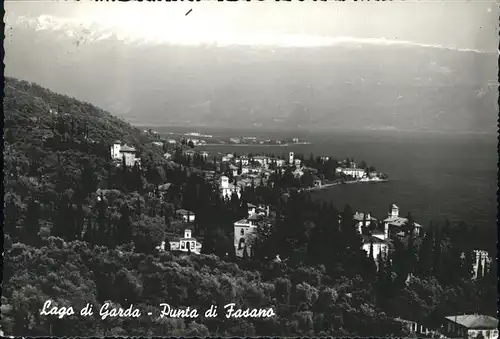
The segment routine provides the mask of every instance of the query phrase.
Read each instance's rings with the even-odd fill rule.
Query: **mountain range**
[[[449,133],[496,133],[498,113],[497,54],[470,50],[462,50],[412,43],[362,39],[340,39],[335,43],[309,47],[234,45],[179,45],[124,38],[95,24],[79,26],[71,22],[57,22],[47,16],[32,20],[21,17],[7,23],[5,45],[5,75],[36,82],[53,90],[93,103],[137,125],[150,126],[177,126],[244,127],[287,129],[333,129],[435,131]]]

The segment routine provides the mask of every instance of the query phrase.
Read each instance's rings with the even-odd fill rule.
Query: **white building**
[[[275,162],[277,167],[281,167],[285,166],[286,162],[284,159],[275,159]]]
[[[222,157],[222,162],[229,162],[233,160],[234,156],[233,154],[227,154]]]
[[[195,214],[194,212],[183,209],[180,209],[176,211],[176,215],[185,222],[194,222],[195,220]]]
[[[294,161],[294,152],[289,152],[289,164],[292,165],[293,165]]]
[[[399,207],[393,204],[387,218],[383,220],[384,224],[384,228],[387,239],[391,234],[401,234],[402,230],[400,229],[407,224],[408,220],[407,218],[401,217],[399,215]],[[419,223],[414,222],[414,235],[417,236],[419,235],[422,227]]]
[[[169,241],[170,249],[172,251],[176,251],[189,252],[196,254],[200,254],[202,246],[202,244],[192,237],[192,233],[190,229],[185,229],[184,233],[184,237],[180,238],[175,238]],[[160,251],[164,251],[165,249],[166,242],[162,241],[161,245],[155,248]]]
[[[260,164],[260,166],[266,166],[270,163],[270,159],[269,157],[261,156],[256,156],[253,158],[254,162],[256,162]]]
[[[353,217],[353,218],[356,222],[356,228],[358,233],[362,235],[362,230],[363,226],[368,227],[373,223],[376,223],[376,219],[372,217],[370,213],[364,213],[356,212]]]
[[[235,252],[237,257],[243,257],[245,249],[247,252],[248,256],[251,256],[251,248],[253,240],[254,240],[259,226],[269,225],[262,216],[256,215],[258,214],[254,214],[245,219],[240,220],[234,223],[234,242]]]
[[[205,151],[201,151],[199,154],[201,157],[205,159],[208,158],[209,154],[209,152]]]
[[[244,156],[242,156],[240,157],[236,159],[235,160],[235,161],[238,165],[240,162],[243,166],[247,166],[249,165],[249,161],[248,157]]]
[[[483,250],[474,250],[473,253],[474,253],[473,274],[473,279],[477,279],[479,274],[479,276],[483,276],[487,273],[488,273],[490,265],[491,265],[492,258],[490,257],[488,252]],[[479,272],[480,267],[481,268],[481,272]]]
[[[297,165],[297,167],[301,165],[301,160],[299,159],[294,159],[294,163],[296,167]]]
[[[498,326],[498,319],[492,316],[476,314],[470,314],[468,315],[458,315],[445,317],[444,329],[444,333],[447,337],[473,338],[478,338],[480,333],[484,339],[498,339],[499,335]]]
[[[372,252],[372,257],[378,268],[378,261],[380,257],[385,258],[389,251],[389,242],[376,236],[370,235],[372,236],[363,236],[363,243],[362,247],[369,257],[371,250]]]
[[[170,160],[172,158],[172,154],[167,152],[167,153],[164,154],[164,157],[166,160]]]
[[[133,166],[136,162],[140,163],[140,159],[136,158],[136,149],[127,145],[122,145],[120,141],[116,141],[111,148],[111,158],[114,160],[122,160],[124,157],[126,166]]]
[[[168,144],[173,145],[177,144],[177,141],[173,139],[168,139],[167,142]]]
[[[366,176],[365,170],[364,169],[356,168],[345,168],[339,167],[335,169],[337,173],[342,173],[345,175],[350,176],[354,178],[358,179],[362,178]]]
[[[222,197],[225,198],[231,199],[232,194],[235,193],[238,195],[238,198],[241,198],[241,189],[239,186],[229,183],[229,179],[226,175],[221,177],[220,185],[220,189]]]

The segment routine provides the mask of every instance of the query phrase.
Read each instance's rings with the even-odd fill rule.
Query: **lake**
[[[370,212],[379,220],[386,217],[390,205],[394,203],[399,206],[401,215],[411,212],[417,222],[427,226],[430,221],[442,223],[446,217],[451,221],[464,221],[470,224],[475,224],[482,228],[496,228],[497,203],[496,199],[497,179],[497,141],[495,135],[477,134],[448,134],[383,131],[365,131],[361,132],[340,130],[325,132],[303,132],[201,129],[197,132],[221,136],[266,136],[273,139],[290,138],[296,136],[311,142],[311,145],[269,146],[210,146],[199,148],[210,152],[265,153],[284,155],[291,151],[304,154],[306,159],[311,152],[316,156],[332,156],[338,158],[353,157],[358,163],[363,160],[389,175],[389,182],[342,185],[313,192],[315,199],[332,201],[337,208],[342,209],[347,203],[355,210]],[[175,131],[166,127],[164,131]],[[160,133],[164,130],[156,128]]]

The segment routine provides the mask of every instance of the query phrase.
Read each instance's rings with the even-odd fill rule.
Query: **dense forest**
[[[429,225],[422,236],[414,238],[410,221],[403,238],[394,241],[390,256],[379,259],[379,267],[361,248],[362,237],[355,232],[352,207],[316,203],[307,192],[292,192],[284,196],[280,178],[246,188],[241,198],[222,199],[217,189],[200,170],[208,166],[204,160],[184,158],[180,149],[173,150],[175,161],[168,161],[161,156],[165,150],[153,147],[148,136],[126,123],[91,105],[50,91],[34,84],[9,78],[5,82],[4,209],[4,272],[0,327],[4,333],[11,335],[98,336],[102,335],[247,336],[257,335],[282,336],[405,336],[404,328],[394,319],[400,317],[438,328],[444,316],[465,313],[496,314],[497,279],[495,259],[488,274],[472,281],[472,250],[479,248],[496,251],[493,242],[487,247],[489,235],[468,224]],[[259,229],[251,257],[235,258],[233,242],[233,222],[247,215],[248,203],[272,205],[271,227]],[[214,305],[236,304],[238,308],[273,308],[276,315],[270,318],[229,319],[225,317],[186,319],[158,318],[159,303],[167,303],[177,308],[189,307],[205,310]],[[88,318],[75,315],[62,318],[40,315],[44,302],[49,299],[59,306],[79,308],[90,302],[97,309],[107,302],[125,308],[132,304],[143,311],[139,318],[99,318],[98,311]],[[157,245],[182,231],[184,226],[174,215],[179,207],[195,212],[194,235],[203,242],[202,255],[155,251]],[[111,159],[108,147],[117,139],[136,147],[142,164],[131,167],[116,166]],[[170,184],[167,190],[160,189],[165,182]],[[272,261],[278,253],[282,261]]]

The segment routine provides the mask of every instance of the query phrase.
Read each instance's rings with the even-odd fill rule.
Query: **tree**
[[[39,237],[40,225],[39,221],[40,213],[40,207],[38,202],[33,198],[31,198],[28,204],[25,223],[25,240],[30,244],[35,244]]]

